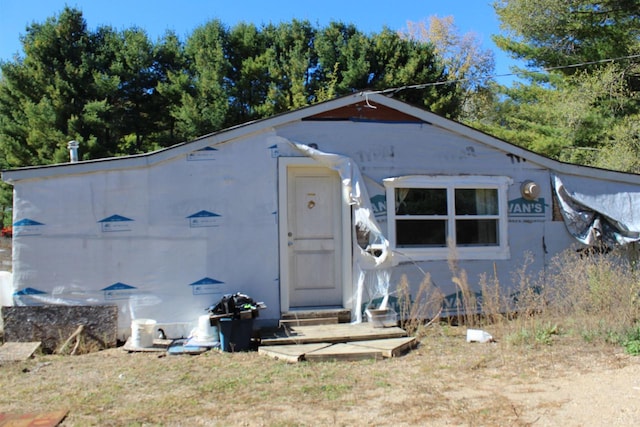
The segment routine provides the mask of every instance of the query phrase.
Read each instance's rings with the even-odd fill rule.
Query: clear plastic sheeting
[[[353,272],[356,283],[355,294],[353,298],[352,321],[358,323],[362,321],[362,313],[360,309],[366,302],[381,297],[387,302],[389,295],[389,282],[391,262],[391,254],[389,242],[383,234],[375,218],[366,186],[357,164],[349,157],[331,153],[326,153],[302,144],[292,143],[299,151],[323,165],[337,171],[340,176],[346,199],[345,203],[353,206],[353,220],[354,228],[353,251],[354,255],[353,264]]]
[[[551,175],[552,184],[558,199],[561,212],[568,231],[581,243],[591,246],[607,245],[605,246],[622,245],[640,240],[640,214],[637,210],[640,205],[640,192],[620,191],[600,192],[596,194],[589,194],[574,188],[568,189],[558,175]],[[612,185],[611,189],[618,188]]]

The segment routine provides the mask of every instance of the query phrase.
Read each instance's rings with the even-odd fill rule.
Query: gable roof
[[[203,136],[191,141],[181,143],[152,152],[143,154],[41,166],[32,166],[3,171],[2,179],[9,183],[27,179],[45,178],[60,175],[144,167],[162,162],[194,151],[226,142],[288,123],[304,120],[335,120],[409,122],[424,122],[502,151],[525,159],[557,172],[636,184],[640,184],[640,175],[571,164],[551,159],[494,137],[465,125],[403,102],[377,93],[359,92],[267,118],[238,125]]]

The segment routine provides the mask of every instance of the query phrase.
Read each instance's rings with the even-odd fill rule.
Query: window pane
[[[484,219],[482,220],[456,220],[456,244],[462,246],[470,246],[480,245],[498,246],[498,219]]]
[[[446,189],[432,189],[398,188],[395,190],[396,208],[396,215],[447,215],[447,193]]]
[[[497,189],[455,189],[455,207],[456,215],[498,215],[498,193]]]
[[[429,246],[446,247],[446,238],[447,220],[400,220],[396,222],[396,247]]]

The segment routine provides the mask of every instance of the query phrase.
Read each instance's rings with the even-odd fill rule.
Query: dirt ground
[[[640,421],[640,367],[637,362],[617,369],[600,369],[584,374],[576,371],[573,375],[538,381],[534,381],[530,384],[520,385],[505,384],[501,385],[503,392],[511,396],[513,401],[528,409],[530,424],[545,426],[563,425],[568,426],[594,426],[598,425],[621,426],[639,425]]]
[[[640,365],[637,360],[631,360],[626,357],[613,357],[603,365],[589,367],[590,360],[575,361],[581,364],[551,377],[529,377],[527,381],[511,381],[503,379],[498,371],[495,378],[478,381],[451,394],[453,398],[473,399],[484,394],[495,394],[509,400],[515,415],[514,424],[542,426],[627,426],[640,424]],[[474,425],[473,420],[468,425]]]
[[[640,358],[626,355],[617,347],[590,345],[560,337],[553,344],[533,347],[507,345],[503,342],[489,344],[465,343],[463,329],[439,330],[421,340],[421,345],[404,356],[380,361],[303,363],[289,364],[255,353],[228,353],[210,352],[195,356],[169,356],[146,353],[129,353],[119,348],[77,356],[37,355],[34,359],[0,365],[0,412],[53,411],[64,408],[70,411],[63,425],[217,425],[310,426],[320,425],[441,426],[624,426],[640,424]]]

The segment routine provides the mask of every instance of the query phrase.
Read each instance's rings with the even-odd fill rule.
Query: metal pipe
[[[69,141],[67,146],[69,150],[70,157],[70,161],[71,163],[78,162],[78,152],[79,142],[72,140],[73,141]]]

